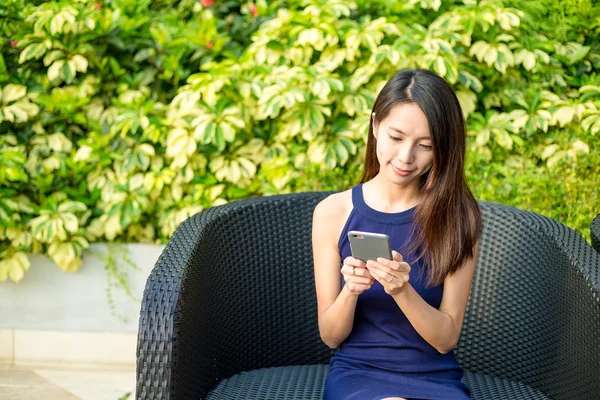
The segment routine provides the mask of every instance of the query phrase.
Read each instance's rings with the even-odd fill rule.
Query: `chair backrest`
[[[333,192],[312,192],[247,199],[218,207],[208,229],[209,240],[198,248],[198,275],[191,278],[203,282],[202,305],[197,318],[209,326],[214,333],[206,337],[234,334],[238,341],[228,349],[237,370],[249,370],[269,366],[326,363],[334,352],[322,343],[318,331],[316,297],[314,282],[311,235],[313,210],[318,202]],[[557,372],[557,363],[567,363],[560,370],[575,362],[597,365],[597,361],[581,351],[587,347],[567,340],[577,331],[588,330],[591,320],[598,334],[599,318],[588,309],[580,311],[577,303],[582,298],[572,295],[586,289],[582,296],[597,296],[590,304],[598,304],[597,282],[588,282],[573,264],[567,249],[575,243],[585,242],[579,235],[555,221],[537,214],[494,203],[480,202],[484,225],[476,271],[460,340],[455,353],[462,366],[472,371],[529,382],[536,385],[549,382]],[[600,334],[589,340],[590,345],[600,349]],[[591,249],[587,243],[585,258]],[[588,289],[595,284],[596,292]],[[599,263],[597,257],[589,263]],[[205,345],[221,346],[216,342]]]
[[[246,370],[279,365],[318,364],[327,363],[334,351],[330,349],[321,341],[318,328],[311,239],[312,213],[317,203],[332,192],[269,196],[242,200],[214,208],[214,215],[206,227],[209,240],[201,245],[196,256],[198,265],[190,272],[199,275],[189,278],[200,282],[202,303],[198,310],[198,320],[203,321],[212,332],[206,338],[216,338],[232,334],[238,339],[233,346],[228,342],[227,352],[232,356],[232,370]],[[218,341],[205,346],[221,346]]]

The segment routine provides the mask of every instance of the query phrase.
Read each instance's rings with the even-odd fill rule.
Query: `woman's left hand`
[[[387,294],[392,295],[399,293],[407,282],[409,281],[409,275],[411,268],[409,264],[403,261],[403,258],[401,254],[394,250],[392,252],[393,260],[389,260],[384,258],[379,257],[377,261],[369,260],[367,261],[366,265],[372,277],[382,284]]]

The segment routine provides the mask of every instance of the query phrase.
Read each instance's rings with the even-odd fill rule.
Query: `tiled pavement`
[[[101,370],[14,366],[0,365],[0,399],[5,400],[86,400],[129,400],[134,398],[135,378],[135,370]]]

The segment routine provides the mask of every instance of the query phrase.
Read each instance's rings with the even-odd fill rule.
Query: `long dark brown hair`
[[[451,86],[442,78],[430,71],[417,69],[400,71],[389,80],[378,95],[371,114],[364,167],[359,183],[367,182],[377,175],[380,168],[376,153],[376,139],[373,133],[373,123],[377,125],[388,116],[391,109],[398,104],[411,103],[417,104],[426,116],[432,140],[433,154],[433,165],[429,172],[421,176],[419,184],[420,201],[416,208],[412,233],[413,241],[407,253],[417,252],[417,260],[423,258],[428,272],[427,285],[437,285],[443,283],[444,279],[458,270],[465,260],[473,257],[473,248],[482,231],[481,217],[479,207],[466,182],[464,172],[464,163],[466,143],[465,124],[459,102]]]

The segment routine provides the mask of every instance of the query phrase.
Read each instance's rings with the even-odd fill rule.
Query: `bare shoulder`
[[[348,190],[332,194],[319,202],[315,208],[313,215],[313,229],[327,231],[328,236],[335,239],[334,243],[336,247],[339,236],[352,210],[352,190]]]
[[[350,214],[352,207],[351,189],[345,191],[332,194],[320,201],[315,208],[314,215],[319,217],[319,222],[329,225],[329,224],[338,222],[346,217]]]

